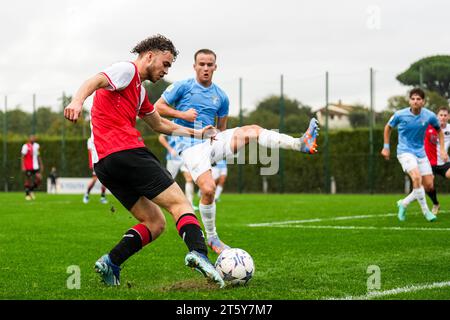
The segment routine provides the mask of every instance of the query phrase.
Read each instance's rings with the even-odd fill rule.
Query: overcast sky
[[[284,94],[316,109],[325,104],[325,71],[330,73],[330,101],[334,102],[340,99],[345,103],[360,103],[368,105],[370,101],[369,80],[369,68],[375,69],[375,103],[377,111],[383,109],[389,96],[406,93],[409,88],[399,84],[395,77],[417,60],[427,56],[450,53],[450,2],[445,0],[412,1],[402,0],[390,1],[342,0],[338,1],[270,0],[249,1],[243,0],[178,0],[166,1],[122,0],[101,0],[18,1],[2,0],[0,14],[0,107],[4,109],[4,96],[8,95],[8,108],[21,104],[23,110],[31,110],[32,94],[36,93],[38,105],[50,105],[56,110],[61,93],[74,94],[84,80],[116,61],[135,59],[130,51],[140,40],[158,33],[165,35],[173,41],[180,53],[165,79],[172,82],[194,76],[192,65],[194,52],[201,48],[212,48],[218,56],[214,81],[226,91],[230,99],[230,115],[237,115],[239,107],[239,77],[243,78],[243,108],[249,110],[266,97],[280,92],[280,74],[284,75]]]

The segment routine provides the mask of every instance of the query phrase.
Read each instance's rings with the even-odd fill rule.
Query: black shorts
[[[450,168],[450,162],[448,162],[442,165],[434,166],[432,166],[432,168],[433,173],[436,177],[436,175],[440,175],[445,178],[446,178],[446,173]]]
[[[163,167],[158,159],[146,148],[136,148],[113,153],[102,159],[94,165],[95,172],[100,181],[122,204],[129,211],[142,195],[151,200],[172,185],[174,182],[169,172]]]

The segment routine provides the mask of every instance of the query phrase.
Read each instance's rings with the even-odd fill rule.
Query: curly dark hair
[[[409,93],[409,97],[410,99],[413,95],[417,95],[422,98],[420,99],[425,99],[425,92],[420,88],[416,88],[412,89]]]
[[[173,55],[175,60],[179,52],[176,49],[172,42],[167,38],[162,35],[158,34],[148,38],[138,43],[131,51],[131,53],[140,54],[149,51],[170,51]]]

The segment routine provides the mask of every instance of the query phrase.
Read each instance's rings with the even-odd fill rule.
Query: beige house
[[[349,105],[342,104],[341,100],[337,103],[330,103],[328,107],[328,111],[329,115],[328,123],[329,129],[334,129],[351,128],[351,125],[349,117],[350,112],[353,110],[353,106]],[[323,127],[325,126],[326,108],[324,107],[316,111],[318,123]]]

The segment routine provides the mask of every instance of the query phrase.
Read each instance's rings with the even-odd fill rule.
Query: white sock
[[[186,182],[185,185],[185,194],[187,198],[191,205],[193,205],[194,191],[194,183],[192,182]]]
[[[285,149],[300,150],[300,139],[292,137],[288,135],[279,133],[271,130],[263,129],[258,138],[258,143],[262,146],[268,148],[278,148]]]
[[[423,187],[422,185],[422,187],[415,189],[413,189],[414,194],[415,193],[417,201],[418,201],[424,214],[429,211],[425,196],[425,191]]]
[[[216,211],[216,207],[215,203],[214,203],[207,205],[200,203],[199,205],[199,209],[202,219],[203,224],[206,232],[207,238],[214,236],[217,236],[216,228],[215,223]]]
[[[402,200],[402,203],[404,207],[406,207],[412,202],[415,200],[416,200],[416,194],[413,189],[413,191],[410,194]]]
[[[219,198],[220,198],[220,196],[223,190],[223,187],[219,185],[217,186],[216,187],[215,196],[215,200]]]

